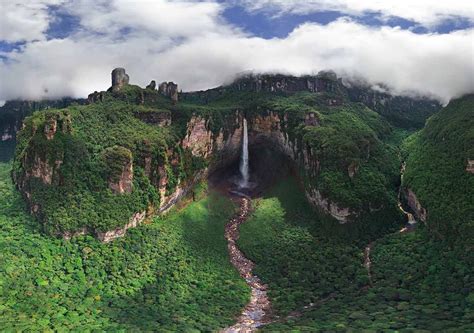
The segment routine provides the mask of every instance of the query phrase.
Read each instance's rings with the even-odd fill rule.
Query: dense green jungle
[[[0,147],[0,330],[8,332],[130,332],[474,332],[474,95],[463,96],[442,107],[434,101],[381,94],[367,87],[347,88],[332,72],[321,72],[317,76],[298,78],[281,75],[245,76],[229,85],[205,91],[178,94],[176,85],[139,87],[125,82],[89,95],[89,99],[38,103],[8,102],[0,110],[2,129],[20,130]]]

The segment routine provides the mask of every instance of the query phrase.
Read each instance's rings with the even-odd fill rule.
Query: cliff
[[[331,71],[322,71],[315,75],[310,75],[298,77],[279,74],[252,74],[239,76],[234,82],[227,85],[203,91],[185,93],[181,94],[181,98],[186,101],[202,103],[211,103],[215,100],[232,93],[253,92],[264,94],[274,94],[287,95],[304,92],[319,93],[320,97],[318,103],[331,106],[340,105],[345,102],[361,103],[382,116],[395,127],[410,129],[417,129],[422,128],[429,117],[441,109],[441,103],[431,98],[422,96],[412,97],[392,95],[387,88],[374,87],[365,82],[344,81]]]
[[[23,100],[15,100],[7,101],[0,109],[0,161],[7,161],[13,158],[17,132],[22,126],[23,119],[28,116],[37,111],[53,108],[64,108],[74,103],[79,104],[85,104],[86,100],[82,99],[62,98],[64,99],[52,100],[31,101]]]
[[[249,123],[249,144],[251,151],[258,154],[259,149],[270,149],[281,154],[298,175],[309,201],[324,214],[331,216],[340,223],[359,222],[363,224],[375,223],[382,227],[387,215],[394,224],[399,218],[395,203],[398,159],[382,140],[391,132],[389,124],[366,106],[349,101],[340,80],[331,73],[321,73],[318,78],[265,77],[255,81],[236,82],[215,95],[213,91],[181,95],[178,103],[175,84],[156,90],[156,84],[150,84],[146,89],[130,84],[124,70],[112,74],[113,83],[110,90],[91,94],[87,106],[74,105],[62,110],[41,111],[26,119],[18,138],[14,170],[15,182],[29,204],[31,211],[41,222],[46,232],[69,238],[77,234],[91,233],[104,242],[124,235],[127,229],[144,221],[148,215],[165,212],[213,172],[230,166],[238,160],[240,153],[243,116]]]
[[[427,120],[426,127],[406,140],[405,147],[407,154],[406,172],[404,178],[404,184],[407,202],[419,219],[426,222],[433,236],[437,238],[445,238],[457,244],[471,244],[474,236],[474,177],[471,167],[474,154],[474,95],[467,95],[461,98],[453,100],[442,110]]]

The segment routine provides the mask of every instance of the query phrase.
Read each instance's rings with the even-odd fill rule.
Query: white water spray
[[[243,130],[242,147],[242,151],[240,163],[240,169],[241,179],[239,185],[240,188],[247,188],[249,184],[249,176],[248,153],[248,137],[247,122],[245,118],[243,120]]]

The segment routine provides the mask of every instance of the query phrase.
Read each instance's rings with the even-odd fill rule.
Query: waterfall
[[[247,122],[245,118],[243,120],[243,130],[242,147],[242,151],[240,163],[240,169],[241,179],[239,185],[240,188],[244,188],[248,187],[249,179],[248,153],[248,137]]]

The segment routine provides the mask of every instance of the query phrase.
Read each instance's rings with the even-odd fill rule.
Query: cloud
[[[48,27],[51,18],[48,12],[48,6],[59,5],[64,2],[61,0],[33,0],[25,2],[26,1],[12,0],[0,1],[0,11],[1,15],[0,26],[0,40],[11,42],[21,42],[26,41],[39,40],[44,38],[44,34]]]
[[[234,3],[244,6],[249,11],[263,11],[272,12],[278,15],[282,15],[286,13],[297,14],[301,15],[324,11],[337,11],[345,14],[358,16],[370,13],[379,13],[382,18],[399,17],[416,22],[426,27],[433,27],[442,23],[447,20],[455,20],[463,17],[472,23],[474,22],[474,6],[471,1],[465,0],[436,1],[428,0],[371,0],[367,1],[355,0],[249,0],[241,0]]]
[[[226,25],[221,22],[220,15],[225,7],[215,2],[149,0],[134,1],[126,0],[100,0],[91,2],[90,0],[77,0],[68,4],[67,8],[71,14],[80,16],[82,27],[91,31],[110,34],[120,34],[124,28],[159,35],[165,35],[170,38],[183,36],[189,37],[217,30],[221,28],[226,29]]]
[[[2,55],[8,59],[0,63],[0,100],[16,98],[38,98],[68,96],[83,97],[95,90],[106,90],[110,85],[110,72],[115,67],[125,67],[131,78],[131,82],[144,86],[151,80],[177,82],[183,90],[207,89],[229,81],[239,72],[250,70],[261,72],[281,72],[298,75],[315,73],[323,69],[333,69],[345,78],[361,77],[373,84],[385,84],[395,93],[433,95],[445,102],[451,98],[474,90],[474,52],[473,47],[474,29],[458,31],[447,34],[417,34],[399,28],[383,27],[368,27],[346,18],[324,25],[309,23],[300,26],[284,38],[263,39],[245,34],[236,27],[224,22],[221,16],[223,5],[212,2],[186,2],[186,9],[181,11],[182,2],[154,2],[156,7],[143,6],[132,10],[126,2],[90,2],[91,7],[86,6],[87,2],[75,2],[74,13],[80,18],[81,26],[75,34],[64,39],[40,40],[28,43],[21,49]],[[175,11],[168,20],[154,20],[155,15],[165,16],[164,8]],[[198,13],[197,19],[193,21],[193,13]]]

